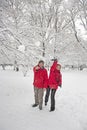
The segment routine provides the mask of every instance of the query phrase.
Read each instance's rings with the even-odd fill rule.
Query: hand
[[[41,68],[38,66],[35,67],[36,71],[37,70]]]
[[[46,91],[46,88],[43,88],[43,91]]]

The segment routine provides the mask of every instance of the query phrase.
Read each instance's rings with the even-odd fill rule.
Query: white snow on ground
[[[59,89],[56,93],[56,110],[53,112],[49,112],[50,104],[50,100],[47,107],[43,106],[43,110],[41,111],[37,108],[32,108],[32,104],[34,103],[33,88],[32,81],[33,83],[33,74],[30,70],[26,78],[22,76],[24,75],[20,72],[14,72],[11,70],[5,70],[7,71],[0,70],[0,130],[87,130],[87,72],[85,71],[81,72],[75,71],[68,71],[63,72],[63,84],[61,90],[59,87]]]

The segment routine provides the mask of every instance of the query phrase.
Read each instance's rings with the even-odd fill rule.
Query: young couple
[[[49,98],[50,92],[51,90],[51,104],[50,111],[54,111],[55,109],[55,94],[57,89],[62,86],[62,76],[60,71],[61,69],[61,65],[59,64],[58,63],[57,59],[52,59],[54,60],[52,65],[50,69],[50,72],[49,77],[48,79],[48,74],[46,69],[44,67],[44,61],[42,60],[39,61],[38,65],[37,65],[33,68],[34,74],[34,83],[33,81],[34,88],[35,102],[36,103],[32,105],[32,107],[36,107],[39,106],[39,109],[42,110],[43,101],[43,97],[45,89],[46,89],[45,102],[45,104],[46,106]]]

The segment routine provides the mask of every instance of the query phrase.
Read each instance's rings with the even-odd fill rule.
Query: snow
[[[87,71],[63,71],[63,83],[62,88],[58,88],[60,89],[56,92],[56,110],[53,112],[49,112],[50,104],[50,100],[47,107],[43,106],[43,110],[41,111],[37,108],[32,108],[32,106],[31,106],[34,102],[34,97],[32,81],[33,83],[33,75],[32,71],[28,71],[27,77],[23,77],[23,76],[22,72],[15,72],[11,70],[5,70],[7,71],[0,70],[0,130],[55,130],[83,130],[87,130]]]
[[[18,48],[18,50],[24,53],[25,51],[25,46],[24,45],[20,45]]]
[[[35,45],[38,47],[39,47],[41,43],[39,42],[41,41],[37,41],[36,43],[35,41]]]

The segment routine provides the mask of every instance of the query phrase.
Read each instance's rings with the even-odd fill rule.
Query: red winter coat
[[[37,70],[34,68],[36,67],[33,68],[34,74],[34,80],[33,85],[38,88],[47,88],[48,84],[48,77],[47,70],[45,68],[41,68]]]
[[[52,66],[50,70],[49,81],[49,85],[51,89],[57,89],[58,87],[58,86],[62,85],[62,76],[60,71],[56,69],[57,65],[57,61],[55,61]]]

